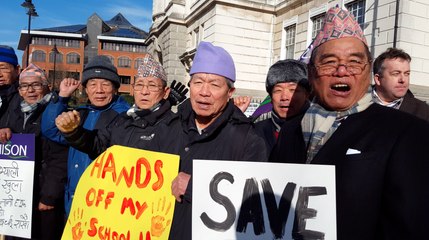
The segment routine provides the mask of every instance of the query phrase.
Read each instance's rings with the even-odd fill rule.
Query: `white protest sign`
[[[0,144],[0,234],[27,238],[31,238],[32,208],[34,169],[35,143],[35,138],[34,134],[13,134],[11,139],[5,144]]]
[[[336,239],[336,208],[335,185],[335,166],[252,162],[228,161],[194,160],[193,163],[192,232],[193,239],[217,240],[226,239]]]

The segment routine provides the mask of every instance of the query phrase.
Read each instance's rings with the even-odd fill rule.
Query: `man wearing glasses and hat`
[[[270,161],[279,162],[335,165],[336,173],[337,239],[426,239],[429,222],[429,189],[426,185],[429,181],[429,160],[426,148],[429,134],[429,125],[424,121],[407,114],[373,103],[371,95],[371,56],[361,28],[348,11],[337,7],[327,11],[324,27],[315,38],[308,67],[310,84],[313,88],[315,97],[310,107],[302,118],[294,119],[283,125],[278,141],[270,157]],[[300,229],[296,237],[305,238],[311,229]]]
[[[161,64],[154,59],[150,54],[146,54],[141,64],[138,69],[138,73],[135,81],[132,85],[134,93],[134,104],[128,111],[121,114],[110,123],[106,128],[93,131],[83,128],[80,124],[80,114],[76,111],[63,112],[55,121],[58,128],[72,146],[88,154],[91,159],[95,159],[110,146],[115,145],[119,145],[155,151],[159,151],[173,153],[170,149],[177,149],[174,147],[164,145],[165,139],[161,138],[161,131],[169,132],[168,128],[173,128],[174,124],[178,124],[178,118],[171,110],[171,105],[169,99],[170,89],[167,85],[167,77]],[[166,146],[161,149],[160,146]]]

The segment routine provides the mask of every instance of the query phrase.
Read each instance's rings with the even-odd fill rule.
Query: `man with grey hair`
[[[178,112],[181,122],[178,129],[173,129],[169,136],[176,136],[171,144],[177,144],[181,159],[179,173],[172,183],[172,194],[177,198],[170,235],[170,239],[179,240],[187,240],[192,239],[191,219],[192,201],[192,183],[191,179],[193,170],[192,159],[224,160],[265,161],[265,146],[262,139],[257,136],[250,120],[235,106],[231,97],[235,90],[234,83],[236,81],[235,66],[232,58],[226,50],[206,42],[201,42],[198,47],[190,73],[191,79],[189,83],[190,89],[190,98],[181,105]]]

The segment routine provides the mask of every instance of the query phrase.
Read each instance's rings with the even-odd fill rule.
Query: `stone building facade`
[[[413,58],[411,66],[411,89],[419,98],[429,101],[429,40],[429,2],[425,0],[288,0],[153,0],[153,23],[146,41],[148,45],[148,52],[156,54],[165,67],[170,80],[175,79],[186,83],[189,79],[188,73],[196,47],[200,41],[207,41],[227,49],[231,54],[236,64],[237,74],[236,86],[238,95],[251,95],[258,101],[266,96],[265,87],[265,78],[269,67],[278,60],[289,58],[298,58],[305,50],[321,25],[324,13],[331,7],[337,5],[344,6],[353,12],[364,30],[371,51],[375,57],[389,47],[395,46],[408,52]]]

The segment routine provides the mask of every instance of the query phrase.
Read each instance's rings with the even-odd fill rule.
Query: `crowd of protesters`
[[[62,80],[58,93],[50,91],[44,71],[32,63],[21,72],[14,50],[7,46],[0,46],[0,141],[4,143],[17,133],[33,133],[36,137],[36,159],[34,193],[33,239],[60,239],[64,216],[68,215],[78,181],[89,164],[111,145],[119,145],[180,155],[180,167],[177,176],[171,184],[171,190],[176,202],[169,239],[192,240],[192,159],[201,159],[335,165],[336,179],[337,239],[424,239],[429,221],[429,189],[426,185],[429,181],[429,159],[425,149],[429,132],[429,108],[427,104],[415,98],[409,89],[411,56],[399,49],[390,48],[373,61],[367,42],[359,25],[347,10],[335,7],[328,10],[324,25],[301,60],[281,60],[272,65],[267,73],[266,90],[271,100],[272,109],[263,117],[246,117],[243,113],[250,101],[249,97],[232,99],[235,91],[236,71],[233,59],[226,50],[207,42],[200,42],[190,70],[189,97],[185,101],[187,90],[182,84],[168,86],[168,80],[162,65],[149,54],[145,55],[132,86],[135,105],[129,106],[118,93],[120,82],[117,70],[106,56],[95,56],[84,68],[81,81],[69,78]],[[72,94],[81,84],[88,95],[88,103],[71,111],[68,103]],[[176,114],[171,110],[172,106],[180,103]],[[374,85],[371,85],[371,66],[373,70]]]

